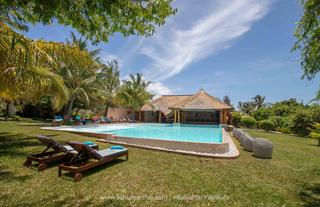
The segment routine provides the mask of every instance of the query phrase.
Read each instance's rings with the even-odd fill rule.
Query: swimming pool
[[[217,126],[209,125],[196,125],[174,124],[141,124],[130,128],[121,129],[117,130],[109,130],[104,132],[112,134],[116,136],[125,137],[152,139],[166,140],[179,141],[189,142],[212,143],[221,143],[222,139],[222,132],[221,127]]]
[[[225,130],[224,128],[218,125],[200,125],[178,124],[153,124],[140,123],[136,124],[111,124],[105,125],[71,126],[49,127],[44,127],[41,129],[64,131],[79,134],[88,137],[93,137],[98,138],[97,141],[143,148],[191,155],[213,157],[228,158],[237,157],[239,153],[231,138]]]

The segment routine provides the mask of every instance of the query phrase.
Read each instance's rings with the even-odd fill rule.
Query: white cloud
[[[183,5],[180,10],[178,3],[178,15],[171,18],[164,27],[160,28],[156,35],[143,42],[140,53],[146,55],[151,59],[151,63],[147,66],[144,72],[148,79],[156,81],[161,81],[176,75],[192,63],[207,57],[231,46],[233,41],[245,34],[252,27],[253,23],[262,18],[268,11],[270,0],[229,0],[201,1],[200,4],[198,0],[191,3],[188,1],[188,6],[186,1],[181,2]],[[199,12],[188,12],[199,9]],[[201,7],[195,6],[201,4]],[[199,15],[190,15],[195,13]]]
[[[103,63],[107,63],[108,61],[117,60],[120,66],[122,65],[122,61],[119,56],[118,56],[114,54],[103,52],[102,51],[100,56]]]
[[[155,98],[157,98],[162,95],[168,95],[173,94],[173,91],[166,86],[164,85],[160,82],[153,82],[149,85],[148,90],[148,91],[155,95],[154,99]]]
[[[250,64],[252,71],[258,72],[265,71],[278,70],[282,70],[294,65],[298,63],[298,60],[288,59],[276,59],[270,58],[266,57],[268,58],[262,58],[255,61]]]
[[[221,71],[218,71],[213,74],[217,77],[221,77],[225,75],[225,72]]]

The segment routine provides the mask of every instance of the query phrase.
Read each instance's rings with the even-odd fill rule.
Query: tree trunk
[[[108,114],[109,104],[106,104],[105,113],[105,117],[108,117]]]
[[[139,110],[139,124],[141,121],[141,107]]]
[[[72,112],[73,106],[75,100],[75,96],[72,96],[69,103],[67,111],[67,115],[69,115],[70,116]]]
[[[78,115],[79,109],[78,107],[75,114],[76,117]]]
[[[9,115],[10,106],[11,102],[7,101],[6,102],[5,118],[5,121],[8,121]]]

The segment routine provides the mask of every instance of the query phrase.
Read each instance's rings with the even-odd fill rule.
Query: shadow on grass
[[[24,156],[27,154],[23,151],[25,147],[38,146],[44,146],[36,140],[35,140],[33,136],[27,136],[24,134],[19,133],[15,133],[1,132],[0,135],[0,155],[20,156]]]
[[[32,176],[28,175],[23,175],[19,176],[17,175],[13,172],[9,170],[8,171],[8,166],[4,165],[0,165],[0,180],[2,180],[2,182],[7,182],[16,181],[23,182],[30,178]]]
[[[45,150],[45,146],[37,140],[36,140],[34,136],[27,136],[24,134],[18,133],[0,132],[0,155],[21,156],[26,156],[27,153],[25,152],[24,151],[26,147],[30,147],[43,146]],[[50,134],[45,136],[54,137],[60,135],[58,134]]]
[[[67,206],[97,206],[92,204],[94,204],[94,200],[92,199],[86,199],[80,196],[81,197],[70,197],[60,198],[57,196],[41,196],[42,199],[38,199],[35,201],[31,201],[27,199],[20,202],[19,205],[20,206],[28,207],[41,206],[52,206],[56,207]]]
[[[110,168],[115,165],[122,163],[122,162],[127,161],[123,158],[120,158],[112,161],[88,170],[82,173],[83,174],[83,178],[81,179],[85,179],[86,177],[99,172],[103,170],[107,170],[107,168]],[[73,180],[74,176],[74,174],[69,172],[63,171],[62,174],[61,178],[74,181]]]
[[[22,126],[26,127],[35,126],[44,127],[48,127],[52,125],[49,123],[20,123],[22,124],[18,124],[18,126]]]
[[[299,194],[300,198],[304,204],[302,205],[305,207],[319,207],[320,205],[320,183],[315,183],[311,185],[307,185]]]

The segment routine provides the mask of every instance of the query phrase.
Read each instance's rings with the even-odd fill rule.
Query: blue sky
[[[227,94],[235,106],[238,101],[248,100],[258,94],[266,96],[266,101],[271,102],[292,98],[296,98],[300,101],[309,102],[314,96],[319,87],[320,78],[316,77],[313,81],[301,80],[302,73],[299,62],[299,54],[290,51],[295,41],[293,34],[296,24],[301,14],[301,7],[298,0],[187,0],[175,0],[174,5],[178,10],[177,14],[169,18],[164,26],[158,28],[156,34],[149,38],[134,36],[124,38],[119,33],[111,37],[109,43],[101,43],[91,48],[102,48],[101,58],[106,61],[116,58],[120,63],[120,70],[122,78],[126,78],[127,74],[140,72],[149,80],[154,81],[149,90],[156,94],[192,94],[203,88],[209,93],[220,98]],[[40,25],[31,26],[29,32],[24,34],[34,39],[42,38],[47,40],[64,42],[70,35],[72,28],[54,24],[47,26]]]

